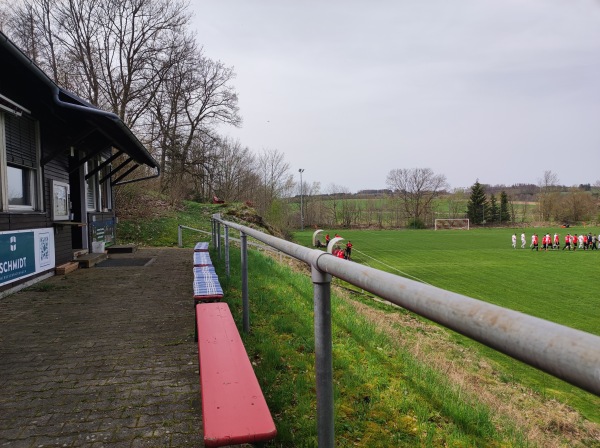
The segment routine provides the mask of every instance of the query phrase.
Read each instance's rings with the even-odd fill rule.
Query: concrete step
[[[55,271],[56,275],[65,275],[70,273],[79,268],[79,263],[74,261],[72,262],[65,263],[63,264],[55,267]]]
[[[108,256],[106,252],[102,253],[90,253],[80,256],[76,260],[81,268],[91,268],[96,264],[108,258]]]
[[[106,249],[109,254],[124,253],[133,253],[137,250],[137,246],[133,244],[129,244],[125,245],[113,245],[106,248]]]
[[[73,260],[77,259],[79,257],[88,253],[89,253],[89,250],[87,249],[74,249],[73,252]]]

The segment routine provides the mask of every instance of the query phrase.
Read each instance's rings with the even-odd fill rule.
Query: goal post
[[[435,219],[435,230],[470,230],[470,222],[468,218],[456,218],[454,219]]]

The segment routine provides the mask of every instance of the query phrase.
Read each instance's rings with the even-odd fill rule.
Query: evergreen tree
[[[491,223],[496,223],[500,221],[500,211],[498,205],[497,200],[493,192],[490,196],[490,210],[488,218],[487,216],[488,221],[493,222]]]
[[[508,194],[504,191],[501,192],[500,203],[500,219],[501,223],[507,223],[511,221],[512,221],[509,209],[508,198]]]
[[[472,224],[481,224],[486,220],[486,216],[489,215],[489,206],[484,186],[480,184],[478,179],[471,188],[471,194],[467,206],[467,216]]]

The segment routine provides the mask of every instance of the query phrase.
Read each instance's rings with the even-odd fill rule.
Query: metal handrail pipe
[[[525,363],[590,392],[600,396],[600,337],[595,335],[485,302],[412,280],[329,256],[320,258],[317,265],[320,269],[402,307]]]
[[[292,257],[300,260],[312,265],[313,263],[319,256],[324,254],[324,252],[314,249],[307,248],[271,235],[266,234],[258,230],[242,225],[233,222],[222,220],[218,214],[213,216],[213,220],[220,222],[225,225],[244,233],[280,251]]]
[[[235,223],[221,220],[216,214],[213,218],[314,267],[341,279],[439,324],[594,394],[600,396],[600,337],[595,335],[445,290],[335,257],[316,249],[310,249]]]
[[[273,252],[277,252],[277,250],[269,246],[265,246],[261,244],[256,243],[252,241],[248,241],[247,243],[249,246],[253,246],[263,250],[268,250]],[[179,230],[186,229],[202,233],[209,235],[212,235],[212,232],[204,230],[198,229],[183,225],[178,225]],[[241,244],[241,239],[229,236],[229,241],[234,241]],[[180,242],[178,247],[182,247],[182,243]]]
[[[207,235],[211,235],[211,232],[206,230],[198,229],[183,225],[179,225],[180,228],[191,230],[207,234]]]

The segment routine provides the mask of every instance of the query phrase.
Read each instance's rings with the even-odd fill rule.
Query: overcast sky
[[[437,0],[341,1],[193,0],[194,28],[207,56],[234,67],[237,76],[234,82],[244,123],[241,128],[224,127],[220,131],[256,152],[273,148],[283,153],[297,181],[299,168],[304,168],[304,182],[321,182],[323,192],[332,183],[352,190],[384,188],[387,174],[394,168],[427,168],[446,176],[451,188],[471,186],[476,180],[488,184],[538,183],[547,169],[556,173],[562,185],[594,184],[600,177],[600,0]]]

